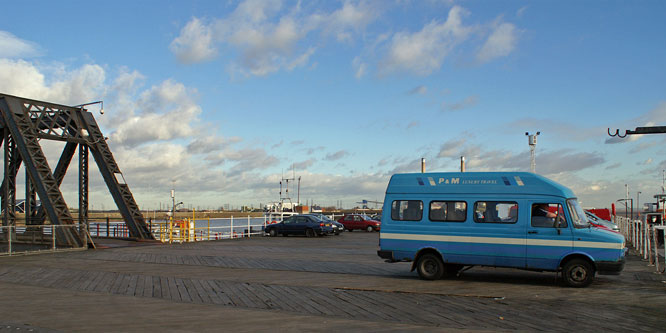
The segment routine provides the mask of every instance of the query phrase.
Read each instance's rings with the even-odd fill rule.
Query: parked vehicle
[[[347,214],[338,220],[338,222],[344,225],[345,229],[349,231],[358,230],[365,230],[369,232],[375,231],[379,231],[381,226],[381,222],[376,220],[372,219],[366,215],[362,214]]]
[[[325,222],[326,223],[331,223],[335,235],[339,235],[343,232],[345,228],[344,225],[338,222],[323,214],[319,213],[320,214],[314,213],[310,213],[312,214],[306,214],[312,216],[313,216]]]
[[[267,225],[264,231],[273,237],[281,234],[284,236],[295,234],[293,235],[303,235],[310,237],[321,236],[334,233],[331,223],[325,222],[313,216],[305,215],[296,215],[285,218],[282,222]]]
[[[589,223],[596,227],[607,229],[615,232],[619,232],[619,226],[616,224],[610,221],[601,218],[593,213],[586,210],[585,213]]]
[[[448,274],[455,274],[465,266],[475,265],[519,268],[528,270],[561,272],[563,280],[568,286],[585,287],[593,281],[595,274],[619,274],[625,266],[625,238],[619,233],[591,227],[573,192],[569,188],[534,173],[487,172],[479,173],[460,173],[426,173],[393,175],[388,185],[384,202],[382,227],[378,255],[390,262],[413,261],[412,270],[416,269],[421,278],[431,280],[438,279]]]

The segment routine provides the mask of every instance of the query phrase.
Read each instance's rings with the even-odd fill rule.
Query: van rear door
[[[526,268],[539,269],[556,270],[561,259],[573,250],[573,237],[569,221],[562,202],[535,201],[531,203],[531,212],[530,221],[527,226],[526,245]]]

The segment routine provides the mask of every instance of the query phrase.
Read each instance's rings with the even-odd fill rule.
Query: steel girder
[[[72,107],[0,94],[0,125],[3,129],[2,139],[7,147],[7,141],[16,141],[18,161],[14,163],[16,170],[23,159],[29,184],[26,188],[26,204],[31,212],[35,211],[34,206],[30,199],[32,192],[38,194],[42,204],[33,220],[40,225],[47,215],[52,224],[73,224],[73,219],[59,189],[60,185],[78,145],[79,148],[79,218],[82,223],[87,223],[88,215],[88,152],[92,153],[106,183],[128,227],[131,236],[143,239],[154,239],[147,227],[139,208],[114,158],[99,127],[91,113],[82,108]],[[40,139],[66,141],[66,145],[53,174],[39,145]],[[7,206],[7,199],[15,198],[15,185],[10,184],[2,187],[3,208]],[[84,245],[83,237],[77,233],[67,236],[70,245]],[[10,178],[13,164],[5,167],[4,184],[15,179]]]

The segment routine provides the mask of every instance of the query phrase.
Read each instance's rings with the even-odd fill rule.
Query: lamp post
[[[637,194],[637,203],[638,219],[640,220],[641,211],[642,209],[640,207],[640,197],[641,191],[638,191]]]
[[[534,173],[536,172],[536,163],[535,159],[536,157],[535,153],[537,142],[537,136],[541,134],[540,133],[539,131],[535,133],[537,134],[529,134],[529,132],[525,132],[525,135],[528,136],[528,144],[530,148],[530,155],[531,159],[530,164],[531,172]]]
[[[625,206],[625,216],[628,220],[629,218],[629,207],[627,203],[628,202],[630,202],[631,206],[631,215],[633,218],[633,198],[628,198],[630,199],[620,199],[616,201],[619,202],[624,202]]]

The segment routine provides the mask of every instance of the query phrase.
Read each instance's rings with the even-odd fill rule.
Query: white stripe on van
[[[515,238],[487,237],[453,236],[415,234],[408,234],[388,233],[380,232],[380,238],[385,239],[408,240],[451,242],[487,244],[521,245],[540,246],[578,247],[593,248],[616,249],[622,249],[622,243],[600,242],[586,242],[566,240],[555,240],[537,239]]]

